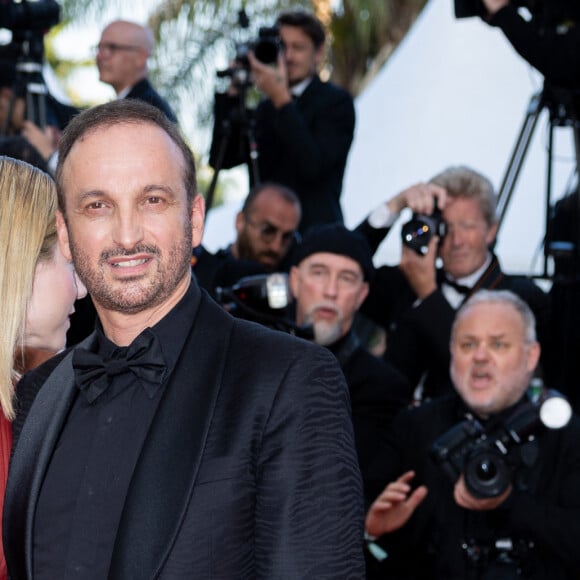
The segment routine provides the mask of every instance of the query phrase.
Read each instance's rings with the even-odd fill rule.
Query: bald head
[[[116,20],[107,26],[102,33],[97,54],[97,64],[101,81],[111,85],[115,90],[117,94],[127,88],[132,86],[147,75],[147,59],[152,54],[154,47],[154,40],[152,31],[148,28],[133,22],[122,20]]]
[[[119,35],[124,39],[125,43],[141,48],[146,51],[148,56],[151,54],[154,48],[154,39],[152,31],[149,28],[133,22],[122,20],[117,20],[110,23],[103,31],[103,35],[107,32],[113,32]]]

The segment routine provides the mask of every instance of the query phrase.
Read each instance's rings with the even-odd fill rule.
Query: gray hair
[[[430,182],[446,189],[447,193],[450,198],[468,198],[475,199],[478,203],[486,223],[490,227],[496,223],[496,196],[493,185],[487,177],[468,167],[464,166],[455,166],[446,169],[432,178]]]
[[[473,307],[480,304],[503,304],[512,308],[520,317],[524,325],[525,335],[525,343],[530,344],[536,342],[536,323],[534,315],[527,303],[514,293],[508,290],[487,290],[483,289],[476,292],[463,304],[457,312],[453,324],[451,332],[451,340],[453,340],[457,325],[465,313]]]

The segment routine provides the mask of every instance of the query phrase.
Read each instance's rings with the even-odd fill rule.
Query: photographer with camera
[[[375,252],[405,206],[414,211],[414,219],[403,227],[403,241],[401,259],[399,266],[383,266],[378,269],[368,297],[361,309],[363,313],[385,329],[388,333],[386,358],[404,373],[413,385],[421,385],[420,399],[425,399],[449,392],[452,387],[449,375],[449,337],[456,309],[475,291],[482,288],[512,290],[528,303],[537,318],[539,339],[543,345],[549,316],[548,297],[529,277],[505,275],[492,249],[497,231],[496,212],[496,198],[491,181],[469,167],[449,167],[425,184],[419,184],[404,191],[378,208],[357,228],[369,241]]]
[[[0,14],[0,27],[10,31],[12,37],[10,43],[0,46],[0,149],[5,153],[30,162],[44,170],[54,171],[56,167],[56,151],[61,131],[78,111],[75,107],[61,103],[50,94],[43,77],[44,52],[44,34],[60,20],[60,6],[53,0],[44,0],[37,2],[14,2],[9,0],[3,4]]]
[[[580,534],[580,449],[577,443],[580,436],[580,420],[568,414],[550,418],[543,405],[529,403],[527,391],[540,354],[540,346],[536,340],[533,314],[524,301],[511,292],[482,290],[469,299],[457,313],[451,336],[451,374],[456,393],[402,413],[395,420],[386,440],[377,445],[377,464],[384,468],[383,482],[390,481],[371,506],[366,519],[366,531],[375,553],[386,550],[387,557],[380,563],[369,559],[370,578],[450,580],[526,578],[559,580],[577,578],[580,567],[580,555],[577,548]],[[486,436],[466,428],[454,447],[442,448],[442,435],[449,442],[449,432],[460,424],[475,424],[475,418]],[[527,435],[505,447],[511,426],[528,415],[527,423],[519,430]],[[500,473],[501,485],[488,494],[487,483],[497,475],[492,468],[500,464],[499,455],[506,469]],[[479,462],[475,470],[466,468],[475,456]],[[451,481],[448,467],[453,467],[458,475]],[[495,433],[506,433],[506,438],[496,437]]]
[[[244,163],[250,166],[250,182],[273,181],[286,185],[296,192],[302,205],[301,233],[314,224],[343,222],[340,200],[344,170],[354,131],[355,117],[352,97],[343,89],[331,83],[322,81],[317,73],[325,53],[325,32],[321,23],[311,14],[301,11],[281,13],[276,23],[282,50],[271,63],[264,63],[257,58],[259,50],[250,51],[234,63],[234,70],[248,68],[252,81],[265,96],[255,111],[249,110],[240,101],[244,94],[235,70],[231,72],[232,84],[226,94],[216,94],[213,138],[209,162],[217,171]],[[223,149],[225,139],[227,147]]]
[[[2,138],[0,146],[3,152],[17,158],[30,162],[46,171],[54,169],[49,163],[56,150],[61,130],[78,110],[73,107],[60,103],[50,95],[46,94],[46,105],[49,115],[47,119],[48,124],[41,127],[28,117],[26,103],[25,87],[18,87],[17,82],[18,75],[16,69],[16,62],[5,59],[0,59],[0,125]]]

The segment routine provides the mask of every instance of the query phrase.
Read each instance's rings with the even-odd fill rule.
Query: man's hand
[[[427,254],[423,256],[419,254],[412,249],[403,244],[402,249],[401,260],[399,266],[417,297],[422,300],[426,298],[437,289],[436,272],[436,267],[437,249],[439,241],[439,237],[435,236],[429,242]]]
[[[44,159],[47,161],[56,150],[58,145],[59,133],[55,127],[48,126],[42,129],[29,120],[24,121],[24,122],[21,134],[30,144],[34,146]]]
[[[257,60],[253,53],[249,51],[248,58],[251,68],[253,81],[257,88],[265,94],[272,102],[275,108],[279,108],[292,101],[292,97],[288,87],[287,73],[283,55],[279,53],[276,66],[267,65]]]
[[[406,208],[410,208],[414,213],[418,213],[426,215],[431,215],[434,210],[436,201],[438,209],[442,210],[445,206],[447,198],[447,193],[445,189],[437,185],[430,183],[418,183],[404,190],[387,202],[387,206],[392,213],[397,214]]]
[[[491,498],[476,498],[469,492],[465,484],[463,475],[463,473],[455,484],[454,493],[454,498],[457,505],[466,509],[477,511],[486,511],[493,510],[500,506],[509,496],[512,490],[511,484],[502,495]]]
[[[372,504],[366,516],[365,527],[368,534],[377,537],[396,530],[400,528],[407,522],[418,506],[425,498],[427,494],[427,489],[424,485],[419,487],[410,494],[411,488],[409,483],[415,475],[415,471],[408,471],[395,481],[388,484],[385,489]]]
[[[510,4],[509,0],[482,0],[485,7],[489,16],[493,15],[502,8]]]

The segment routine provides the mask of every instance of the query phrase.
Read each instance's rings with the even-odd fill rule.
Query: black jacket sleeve
[[[551,83],[567,88],[580,88],[580,31],[577,26],[573,26],[562,32],[557,26],[543,26],[542,18],[538,16],[529,21],[524,20],[514,5],[510,4],[497,12],[490,20],[490,24],[499,27],[519,54],[542,74]]]

